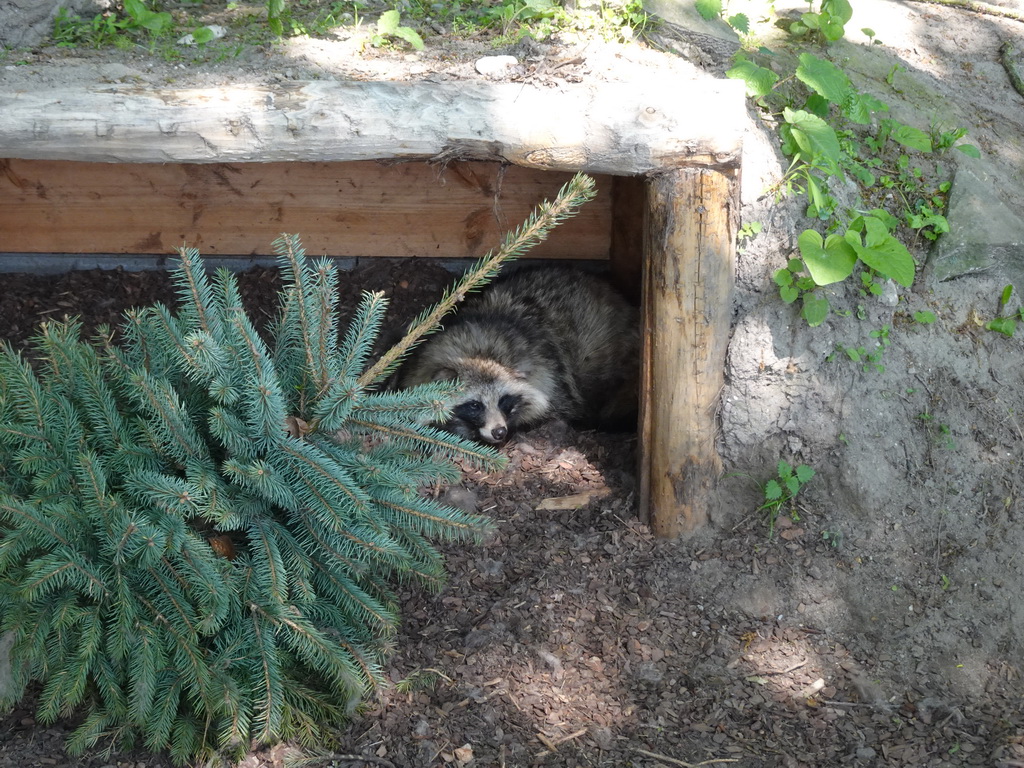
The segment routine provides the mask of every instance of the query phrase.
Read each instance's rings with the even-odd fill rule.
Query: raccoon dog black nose
[[[508,432],[507,428],[504,426],[499,426],[491,430],[491,434],[494,440],[499,442],[504,440],[507,436]]]

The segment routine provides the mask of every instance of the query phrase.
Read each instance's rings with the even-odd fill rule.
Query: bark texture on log
[[[40,88],[30,91],[0,93],[0,157],[130,163],[175,163],[374,160],[379,159],[499,160],[536,169],[636,175],[685,164],[731,166],[738,164],[741,131],[746,119],[739,81],[694,81],[647,89],[620,83],[545,89],[519,84],[312,81],[270,86],[247,86],[179,90],[104,84],[85,89]]]
[[[657,175],[650,182],[644,270],[644,357],[642,382],[640,448],[640,514],[659,537],[673,538],[700,528],[705,522],[722,464],[716,450],[716,412],[723,381],[725,356],[731,325],[736,203],[736,175],[709,169],[681,169]]]

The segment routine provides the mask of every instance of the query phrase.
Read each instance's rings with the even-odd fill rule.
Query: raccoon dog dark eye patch
[[[522,398],[520,395],[506,394],[500,397],[498,404],[498,406],[501,411],[506,417],[511,416],[512,412],[520,405]]]
[[[484,411],[483,403],[477,400],[460,404],[453,409],[453,415],[461,420],[472,422],[480,419]]]

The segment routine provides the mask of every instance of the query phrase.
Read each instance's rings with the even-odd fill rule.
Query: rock
[[[478,73],[493,80],[505,78],[517,73],[520,68],[518,60],[514,56],[508,55],[499,55],[482,57],[475,62],[475,68]]]
[[[942,281],[968,274],[986,271],[997,271],[1014,285],[1024,285],[1024,218],[1006,203],[1000,192],[998,181],[1000,177],[982,160],[961,163],[956,172],[950,194],[947,216],[951,231],[940,237],[929,259],[928,266],[932,279]]]

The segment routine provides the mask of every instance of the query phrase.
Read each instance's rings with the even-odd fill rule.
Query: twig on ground
[[[686,768],[696,768],[699,766],[704,766],[725,763],[736,763],[740,760],[733,758],[712,759],[696,763],[690,763],[663,755],[634,747],[634,751],[639,754]]]
[[[388,768],[396,768],[395,764],[387,759],[375,756],[337,753],[324,754],[301,758],[296,761],[285,761],[288,766],[310,766],[328,761],[357,762],[370,763]]]
[[[536,758],[543,757],[556,752],[558,746],[582,736],[586,734],[588,729],[584,728],[565,736],[553,740],[538,732],[538,739],[548,748],[534,756]]]

